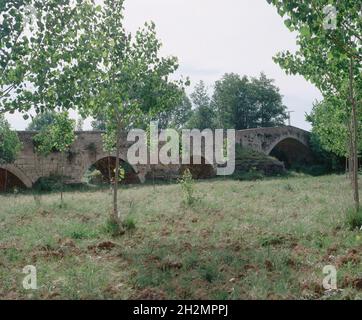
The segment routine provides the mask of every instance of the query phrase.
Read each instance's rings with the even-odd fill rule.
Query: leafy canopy
[[[350,58],[354,59],[355,65],[354,76],[357,88],[361,89],[362,81],[360,72],[362,65],[362,33],[361,2],[357,0],[336,1],[332,3],[337,11],[336,28],[327,28],[325,24],[329,22],[329,16],[325,14],[325,9],[331,2],[327,0],[300,1],[294,0],[285,1],[277,0],[266,0],[275,6],[281,16],[285,18],[285,24],[290,30],[297,33],[298,50],[294,53],[288,51],[280,53],[275,57],[275,61],[280,64],[283,69],[292,74],[300,74],[317,86],[325,97],[335,96],[341,99],[346,99],[348,88]]]
[[[17,156],[21,149],[21,145],[20,141],[16,132],[11,130],[10,126],[8,122],[3,115],[0,114],[0,164],[11,163],[15,161]]]
[[[200,81],[195,87],[193,92],[191,95],[191,99],[194,109],[191,117],[187,125],[189,128],[202,130],[207,129],[215,129],[215,114],[213,109],[211,105],[211,101],[207,91],[207,87],[203,81]]]
[[[16,89],[21,90],[26,72],[27,72],[27,64],[30,51],[29,48],[29,39],[24,32],[25,31],[26,13],[27,15],[26,8],[30,4],[31,0],[0,0],[0,111],[2,106],[1,103],[5,98],[9,98],[11,93]]]
[[[1,36],[0,47],[0,112],[12,112],[19,111],[23,113],[25,119],[29,117],[28,113],[34,109],[38,114],[49,110],[76,108],[80,104],[79,88],[82,84],[79,74],[83,67],[79,62],[80,51],[85,40],[83,35],[85,30],[91,30],[95,7],[92,0],[39,0],[19,1],[0,1],[0,32]]]
[[[127,128],[136,126],[144,120],[145,115],[152,117],[164,111],[171,109],[181,101],[183,94],[181,89],[183,81],[171,81],[168,77],[178,69],[177,59],[173,57],[158,57],[161,44],[157,37],[154,23],[146,23],[143,28],[139,29],[134,36],[127,32],[123,26],[124,16],[123,1],[105,0],[103,6],[98,9],[94,29],[84,34],[88,41],[83,48],[81,64],[88,65],[82,71],[82,87],[79,94],[83,100],[82,104],[84,113],[96,117],[100,116],[108,122],[107,129]]]
[[[282,97],[277,87],[273,84],[273,80],[268,78],[262,73],[259,78],[240,77],[239,75],[231,73],[232,74],[225,74],[222,79],[216,82],[214,94],[212,100],[213,107],[217,116],[216,121],[218,126],[222,128],[233,128],[238,130],[259,127],[270,127],[283,125],[286,118],[286,108],[282,102]]]
[[[59,152],[63,153],[67,151],[71,146],[75,140],[75,135],[74,131],[75,127],[75,121],[69,118],[68,112],[56,113],[54,117],[54,122],[50,125],[43,128],[38,134],[34,136],[34,142],[36,146],[37,152],[42,155],[46,156],[53,152]]]
[[[45,111],[44,113],[40,113],[34,117],[32,119],[30,124],[28,125],[27,130],[32,131],[40,131],[44,129],[50,125],[53,124],[56,117],[56,112],[54,111]]]
[[[327,0],[299,1],[293,1],[269,0],[268,2],[276,6],[279,14],[285,18],[285,24],[291,31],[295,31],[297,35],[298,50],[294,53],[288,51],[280,53],[275,57],[275,61],[288,73],[301,75],[311,82],[320,90],[324,97],[324,101],[316,105],[308,120],[312,122],[314,132],[326,150],[332,151],[339,155],[344,156],[348,154],[352,137],[351,120],[352,100],[361,102],[362,94],[362,79],[361,75],[362,63],[362,29],[361,2],[357,0],[335,1],[331,4],[336,8],[336,17],[328,16],[328,6],[331,2]],[[336,23],[332,28],[327,27],[331,22]],[[351,82],[354,91],[351,95]],[[351,71],[351,62],[354,67]],[[356,118],[360,119],[358,113]]]

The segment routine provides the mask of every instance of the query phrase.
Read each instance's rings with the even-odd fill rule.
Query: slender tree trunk
[[[349,126],[349,147],[348,166],[348,176],[350,180],[352,188],[353,188],[353,129],[352,116],[352,112],[351,114],[351,120]]]
[[[5,168],[5,180],[4,191],[6,194],[7,190],[7,186],[8,176],[8,172]]]
[[[108,154],[108,171],[109,185],[111,191],[112,189],[112,180],[111,169],[110,158],[110,154]]]
[[[120,152],[121,136],[121,127],[118,123],[117,127],[117,131],[116,138],[117,139],[116,144],[116,159],[115,178],[114,182],[113,203],[113,212],[111,218],[112,222],[118,225],[120,232],[122,227],[121,224],[120,214],[118,210],[118,190],[120,166],[119,156]]]
[[[153,186],[153,190],[157,189],[155,187],[155,175],[154,168],[152,168],[152,172]]]
[[[64,188],[63,190],[64,186],[64,152],[62,152],[61,163],[62,161],[61,177],[61,206],[63,206],[63,194]]]
[[[353,187],[355,207],[356,211],[358,212],[360,208],[359,197],[358,167],[358,123],[357,118],[356,101],[354,95],[354,63],[353,58],[351,58],[350,67],[350,79],[349,83],[350,95],[350,99],[352,110],[352,153],[353,173],[352,178],[353,176]]]
[[[348,172],[349,174],[349,159],[350,158],[346,157],[345,166],[345,170],[346,178],[347,180],[349,176]]]

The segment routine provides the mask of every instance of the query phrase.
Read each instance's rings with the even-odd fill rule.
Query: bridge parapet
[[[265,153],[268,156],[276,146],[281,142],[286,139],[293,139],[301,143],[307,147],[309,147],[309,140],[310,132],[291,126],[284,126],[286,127],[262,128],[250,129],[237,131],[236,138],[236,142],[242,146],[257,151]]]

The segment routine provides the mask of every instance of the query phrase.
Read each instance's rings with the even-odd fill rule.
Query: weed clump
[[[187,206],[191,206],[195,204],[198,200],[199,199],[195,196],[195,192],[194,181],[192,175],[189,169],[186,169],[180,179],[177,180],[180,185],[184,194],[184,202]]]
[[[107,219],[105,224],[102,228],[102,230],[105,234],[109,234],[113,237],[115,237],[123,235],[126,231],[130,231],[136,229],[136,222],[134,218],[130,216],[128,216],[121,224],[121,226],[115,221],[111,219]]]
[[[135,219],[131,216],[129,216],[124,220],[123,224],[123,228],[124,226],[125,230],[130,230],[128,231],[136,229],[136,223]]]
[[[102,229],[105,234],[108,234],[114,237],[118,236],[120,233],[120,228],[118,224],[113,220],[109,218],[108,218],[105,223],[105,224]]]
[[[362,209],[360,209],[357,213],[355,209],[351,209],[347,211],[347,224],[351,231],[362,228]]]

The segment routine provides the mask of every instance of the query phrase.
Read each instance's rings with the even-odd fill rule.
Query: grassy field
[[[197,182],[195,186],[200,200],[192,208],[183,205],[183,195],[179,185],[138,186],[123,188],[120,192],[120,206],[130,228],[123,237],[113,238],[108,234],[105,222],[110,209],[111,197],[108,190],[100,190],[65,193],[65,208],[59,208],[59,194],[42,195],[36,202],[31,194],[0,196],[0,299],[93,299],[296,299],[362,299],[362,231],[350,231],[346,223],[346,211],[352,203],[350,185],[344,176],[328,176],[316,178],[301,176],[252,182],[243,182],[228,180],[216,180]],[[338,292],[327,294],[322,287],[323,269],[327,265],[335,265],[338,271]],[[36,265],[38,274],[38,291],[25,291],[22,287],[22,268],[27,265]]]

